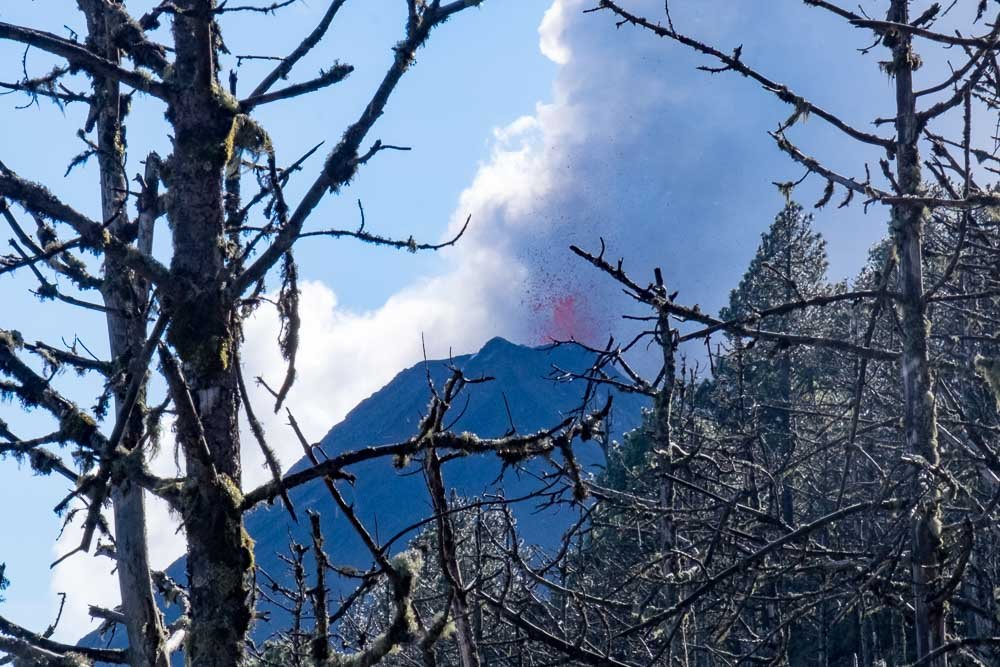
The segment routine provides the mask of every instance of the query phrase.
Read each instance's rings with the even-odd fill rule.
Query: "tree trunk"
[[[924,458],[931,466],[939,463],[936,433],[936,406],[932,390],[928,351],[929,326],[924,295],[922,261],[922,239],[926,209],[922,206],[896,203],[892,209],[892,230],[899,261],[899,286],[903,339],[901,367],[904,408],[904,426],[906,447],[909,453]],[[927,472],[917,471],[914,482],[914,492],[924,498],[914,514],[912,531],[912,569],[917,659],[921,659],[945,643],[944,601],[934,600],[934,586],[940,575],[940,496],[933,481],[926,478]],[[901,195],[918,195],[922,189],[918,141],[922,123],[916,112],[912,75],[918,63],[909,33],[896,33],[886,39],[894,54],[891,65],[896,81],[897,120],[896,154],[897,180]],[[908,0],[893,0],[888,20],[908,23]],[[935,667],[945,667],[948,663],[946,656],[928,663]],[[924,493],[923,484],[934,485],[934,489]]]
[[[441,461],[436,451],[432,449],[427,453],[424,465],[428,489],[431,496],[433,509],[437,517],[439,557],[442,574],[448,584],[452,598],[451,611],[456,630],[455,639],[458,649],[460,667],[480,667],[480,657],[471,615],[467,592],[460,567],[457,544],[449,511],[441,469]]]
[[[227,271],[222,178],[229,150],[227,143],[238,110],[236,102],[219,84],[215,54],[221,41],[214,18],[215,0],[188,0],[178,3],[185,12],[176,14],[173,27],[176,54],[174,80],[186,83],[175,90],[167,115],[174,129],[174,151],[167,168],[171,193],[167,209],[175,252],[170,266],[174,283],[169,299],[173,317],[167,337],[179,356],[187,386],[172,387],[175,400],[190,401],[196,416],[178,433],[192,479],[184,498],[184,516],[188,539],[188,570],[192,615],[187,650],[188,664],[204,667],[232,667],[244,663],[245,641],[253,610],[253,544],[245,530],[240,505],[242,498],[238,420],[239,396],[235,369],[240,333]]]
[[[653,416],[654,421],[653,448],[658,466],[662,474],[659,490],[659,504],[663,511],[659,520],[659,550],[663,557],[661,573],[666,580],[673,579],[679,570],[677,556],[675,552],[677,530],[673,513],[676,500],[676,491],[673,478],[674,470],[674,454],[672,446],[672,402],[676,371],[674,331],[670,328],[669,314],[661,312],[658,319],[658,327],[663,365],[663,383],[654,397]],[[679,597],[678,583],[669,583],[664,589],[667,607],[675,604]],[[665,665],[673,665],[674,659],[672,640],[662,656]],[[659,289],[664,292],[658,269],[656,275]]]
[[[775,413],[778,436],[778,448],[782,467],[788,464],[794,449],[794,437],[792,431],[791,415],[792,403],[792,352],[791,348],[778,352],[778,396],[780,403]],[[784,269],[786,279],[784,294],[784,303],[790,303],[796,298],[792,288],[793,273],[792,248],[793,241],[791,225],[786,224],[784,244]],[[794,504],[790,477],[783,475],[779,478],[780,488],[780,518],[790,527],[794,524]],[[779,319],[780,330],[790,331],[792,317],[786,316]]]
[[[143,490],[124,481],[113,486],[111,493],[115,523],[115,542],[119,585],[131,655],[131,664],[135,667],[169,667],[169,660],[162,618],[155,601],[149,573],[149,559]],[[125,199],[128,184],[125,172],[125,145],[119,83],[113,80],[94,78],[98,158],[100,170],[103,221],[110,222],[108,232],[119,238],[129,238],[128,220]],[[124,371],[145,342],[148,286],[129,269],[106,255],[102,293],[105,306],[110,352],[117,368]],[[120,62],[120,52],[113,44],[113,31],[117,28],[100,0],[80,0],[79,5],[87,19],[90,48],[112,62]],[[136,447],[143,431],[143,417],[140,398],[123,433],[121,445],[130,450]],[[131,373],[126,371],[114,387],[116,413],[120,412],[129,385],[132,381]]]

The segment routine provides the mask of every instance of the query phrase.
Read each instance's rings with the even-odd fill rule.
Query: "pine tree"
[[[821,292],[824,288],[828,264],[825,239],[813,229],[813,215],[805,213],[801,204],[790,201],[776,217],[766,232],[761,235],[761,242],[740,283],[730,294],[729,305],[719,313],[725,320],[755,316],[760,311]],[[780,316],[780,321],[792,324],[802,313]]]
[[[761,242],[738,286],[730,294],[729,305],[720,311],[720,318],[727,321],[741,320],[747,328],[758,328],[795,334],[832,328],[829,313],[801,310],[771,315],[767,311],[782,305],[806,300],[841,288],[827,284],[826,275],[828,265],[825,240],[813,228],[813,217],[795,202],[789,202],[761,237]],[[813,349],[800,348],[779,344],[757,345],[755,340],[730,335],[730,352],[717,365],[716,386],[727,398],[719,403],[728,406],[721,418],[725,422],[755,425],[760,454],[772,469],[792,455],[797,447],[793,414],[796,405],[807,396],[816,396],[826,365],[823,354]],[[790,525],[794,518],[794,504],[789,484],[781,484],[779,516]]]

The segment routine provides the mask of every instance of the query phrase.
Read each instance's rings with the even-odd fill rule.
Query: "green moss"
[[[244,555],[248,560],[249,564],[247,569],[250,571],[254,570],[256,566],[255,561],[255,542],[248,532],[244,527],[242,530],[242,542]]]
[[[410,549],[397,555],[392,559],[391,564],[396,571],[402,576],[417,577],[423,568],[423,556],[417,549]]]
[[[69,412],[60,419],[60,436],[65,441],[69,441],[76,442],[81,444],[86,443],[92,438],[97,428],[96,420],[84,413]]]
[[[186,127],[183,131],[178,133],[175,139],[176,155],[181,155],[183,159],[209,163],[213,169],[224,167],[232,153],[231,145],[227,148],[239,110],[239,101],[216,83],[212,85],[212,98],[208,109],[199,109],[195,112],[204,120],[200,124]],[[167,109],[167,120],[172,124],[176,123],[179,110],[172,106]]]
[[[333,655],[326,661],[325,666],[348,667],[365,667],[381,663],[385,656],[399,653],[404,644],[413,640],[419,628],[412,598],[417,579],[423,567],[423,554],[417,549],[410,549],[394,557],[391,562],[391,566],[398,576],[393,584],[393,602],[395,606],[395,616],[391,626],[384,632],[373,639],[363,651],[349,655]]]
[[[48,450],[36,447],[31,449],[28,453],[28,455],[32,469],[37,473],[41,475],[49,475],[61,462],[60,457]]]
[[[217,481],[219,485],[226,494],[231,502],[232,506],[238,508],[241,504],[243,500],[243,494],[236,482],[228,475],[223,474],[218,476]]]
[[[227,177],[235,176],[238,172],[240,151],[249,151],[255,158],[264,153],[273,156],[273,144],[271,138],[261,125],[246,114],[238,114],[233,118],[231,126],[223,144],[227,169]]]
[[[212,336],[208,336],[199,340],[196,336],[180,339],[172,335],[169,340],[180,353],[182,359],[188,364],[198,369],[199,373],[208,374],[228,370],[231,360],[231,345],[227,338]]]
[[[445,624],[441,632],[441,638],[446,640],[450,638],[457,632],[457,628],[453,620],[448,620]]]
[[[227,179],[238,173],[238,163],[235,170],[232,168],[233,158],[236,153],[235,149],[236,137],[239,131],[240,120],[241,116],[236,116],[233,120],[230,129],[223,142],[223,148],[224,162],[227,166]]]
[[[19,331],[15,330],[0,330],[0,345],[1,345],[13,351],[21,348],[24,342],[23,338]]]
[[[222,298],[213,294],[207,294],[194,303],[188,303],[176,309],[173,321],[166,338],[177,351],[182,361],[201,375],[211,375],[228,370],[232,360],[232,342],[224,323],[227,319],[225,315],[225,309]]]
[[[212,81],[212,96],[221,108],[235,115],[239,113],[240,109],[239,101],[222,86],[216,81]]]
[[[236,482],[226,474],[219,474],[208,480],[187,480],[182,490],[183,513],[189,526],[189,537],[193,546],[197,550],[202,568],[198,575],[195,586],[209,585],[229,602],[249,599],[252,593],[252,574],[254,566],[254,542],[244,527],[240,505],[244,496]],[[226,625],[215,629],[220,632],[228,632],[235,628],[241,633],[249,627],[250,617],[243,605],[233,604],[228,613],[239,611],[239,616],[232,615],[220,617],[219,623]]]
[[[61,656],[56,664],[60,667],[89,667],[94,663],[82,655],[74,652],[70,652]]]

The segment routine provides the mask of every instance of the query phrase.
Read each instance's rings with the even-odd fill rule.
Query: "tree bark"
[[[468,600],[468,596],[461,570],[454,531],[449,511],[441,469],[442,463],[435,449],[431,449],[426,456],[424,467],[426,479],[434,510],[437,518],[439,557],[442,574],[449,586],[452,598],[451,610],[456,629],[455,636],[461,667],[479,667],[481,663]]]
[[[253,544],[245,530],[240,506],[242,499],[238,419],[239,395],[235,369],[240,333],[227,273],[223,199],[223,170],[232,149],[227,144],[238,109],[236,101],[219,85],[216,55],[221,40],[214,18],[215,0],[185,0],[173,23],[175,53],[174,80],[185,84],[174,89],[167,114],[174,130],[174,151],[167,167],[171,192],[167,208],[175,252],[171,264],[173,288],[168,298],[173,319],[167,337],[180,358],[185,382],[171,386],[175,401],[189,401],[194,411],[178,433],[191,477],[185,494],[184,516],[188,539],[188,571],[192,616],[187,648],[187,663],[204,667],[231,667],[244,663],[246,637],[253,611]]]
[[[662,384],[654,397],[653,414],[653,448],[658,466],[662,473],[659,486],[659,504],[664,510],[659,520],[659,550],[663,557],[660,574],[668,581],[674,578],[679,569],[676,552],[677,530],[674,514],[676,491],[673,479],[674,471],[674,454],[672,446],[672,410],[676,371],[674,332],[670,325],[670,318],[668,312],[660,312],[658,319],[658,332],[662,355],[663,371]],[[666,606],[673,606],[679,597],[678,585],[665,586]],[[666,665],[672,665],[674,649],[672,640],[662,656]],[[661,283],[659,271],[657,270],[658,289],[666,292]]]
[[[119,586],[133,667],[170,667],[163,620],[155,601],[150,574],[144,496],[141,488],[123,481],[113,486],[111,493],[115,523],[115,543]],[[106,255],[102,293],[105,307],[111,357],[123,374],[114,387],[115,410],[119,413],[132,378],[127,368],[146,340],[146,307],[148,300],[148,284],[110,255]],[[118,81],[94,77],[94,85],[98,157],[100,172],[103,222],[109,222],[108,231],[118,238],[130,237],[126,205],[125,142],[122,113],[122,101]],[[116,26],[102,0],[79,0],[79,5],[88,20],[88,47],[118,65],[121,53],[113,43]],[[120,444],[130,451],[138,446],[143,429],[143,409],[133,409]]]
[[[909,453],[923,458],[931,465],[939,464],[935,400],[932,389],[928,349],[929,327],[924,296],[922,257],[922,240],[926,210],[922,205],[899,203],[892,206],[892,231],[899,260],[899,291],[903,338],[901,373],[904,407],[904,427],[906,447]],[[922,499],[913,517],[911,549],[917,659],[921,659],[942,646],[945,641],[944,602],[934,598],[934,587],[940,576],[940,495],[933,480],[927,480],[927,472],[917,471],[914,481],[914,493]],[[892,48],[891,72],[895,75],[897,109],[896,126],[896,177],[901,195],[919,195],[922,189],[918,141],[922,123],[917,114],[913,85],[913,73],[919,62],[912,48],[910,33],[897,32],[886,35],[886,44]],[[889,14],[889,21],[908,22],[909,0],[893,0]],[[947,667],[947,657],[943,656],[929,663],[935,667]],[[925,484],[933,485],[929,491],[923,488]]]

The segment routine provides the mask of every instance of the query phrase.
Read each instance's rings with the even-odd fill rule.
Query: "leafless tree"
[[[991,506],[975,501],[956,503],[954,489],[963,487],[960,481],[972,465],[981,475],[989,464],[966,453],[992,459],[993,446],[979,431],[994,420],[988,412],[960,420],[975,431],[960,439],[938,417],[982,402],[983,382],[971,373],[977,351],[995,357],[992,334],[955,334],[950,349],[940,349],[936,343],[954,326],[995,327],[992,305],[981,300],[995,295],[995,227],[983,213],[998,203],[993,187],[977,181],[990,176],[995,151],[975,146],[974,120],[991,114],[997,98],[997,22],[977,28],[988,7],[984,1],[972,9],[934,3],[918,14],[910,0],[890,0],[884,20],[876,20],[827,0],[803,0],[809,5],[872,33],[874,42],[862,55],[884,48],[889,58],[877,63],[895,82],[885,118],[875,119],[875,132],[858,128],[754,67],[752,53],[710,45],[676,27],[670,12],[681,4],[667,2],[662,20],[636,15],[622,2],[602,0],[593,11],[613,14],[619,27],[630,25],[706,57],[710,62],[700,68],[713,75],[731,72],[752,80],[793,109],[771,134],[777,146],[810,175],[827,181],[819,207],[828,203],[838,186],[846,191],[845,205],[856,196],[868,207],[885,207],[889,214],[890,244],[866,289],[835,295],[801,295],[748,317],[724,321],[674,303],[657,281],[646,288],[600,255],[576,252],[615,279],[639,301],[654,309],[655,333],[667,361],[655,384],[632,375],[636,388],[655,396],[654,421],[670,417],[662,402],[672,394],[674,336],[666,317],[702,324],[702,330],[676,337],[684,341],[718,332],[786,347],[803,345],[834,350],[855,360],[854,394],[847,405],[846,462],[833,513],[812,521],[787,514],[782,518],[791,536],[820,529],[846,511],[903,510],[910,524],[895,556],[875,559],[881,568],[909,561],[909,598],[899,602],[911,625],[917,663],[945,666],[951,653],[997,643],[991,636],[969,638],[953,612],[972,552],[973,529],[964,522],[985,521]],[[865,165],[863,178],[840,174],[792,143],[793,127],[806,116],[816,117],[876,154],[881,170],[876,176]],[[869,323],[854,341],[849,334],[832,337],[770,329],[783,313],[850,300],[868,304]],[[902,447],[873,454],[858,445],[863,415],[900,416]],[[880,499],[845,505],[845,483],[862,481],[850,464],[858,450],[864,454],[877,477]],[[666,459],[657,464],[663,478],[660,510],[669,516],[674,494],[669,429],[657,427],[656,450]],[[963,57],[943,79],[918,87],[916,71],[930,58],[945,58],[942,52]],[[745,568],[785,542],[782,536],[746,558]],[[957,116],[961,136],[942,137],[943,128]],[[967,398],[951,387],[957,382],[981,398]],[[978,366],[989,383],[992,362],[979,360]],[[715,587],[728,569],[706,579],[703,586]],[[660,530],[673,535],[672,518],[664,518]],[[866,396],[876,376],[882,395]],[[787,195],[801,180],[777,184]],[[871,525],[885,531],[896,522],[879,520]],[[953,358],[956,340],[965,345],[958,360]],[[886,380],[885,367],[893,367],[897,380]],[[765,474],[784,476],[788,471],[770,468]]]
[[[448,433],[435,412],[414,439],[342,455],[284,478],[248,401],[240,366],[243,319],[261,302],[267,277],[280,273],[278,308],[285,326],[280,344],[289,369],[274,398],[278,410],[295,378],[299,320],[295,245],[304,236],[344,237],[412,251],[447,246],[386,238],[365,229],[319,229],[306,226],[323,197],[338,193],[378,152],[399,147],[368,138],[398,85],[434,29],[480,1],[409,0],[401,9],[403,30],[386,73],[296,201],[284,189],[314,151],[283,167],[267,131],[254,116],[265,105],[303,97],[345,79],[352,67],[339,63],[311,78],[285,85],[301,60],[321,43],[346,1],[330,0],[319,23],[246,94],[234,76],[221,82],[225,46],[219,26],[231,12],[273,13],[292,2],[250,5],[204,0],[165,1],[136,17],[121,0],[79,0],[87,29],[81,38],[0,22],[0,38],[54,56],[61,64],[47,74],[7,81],[4,88],[61,104],[84,104],[90,112],[81,134],[88,148],[78,161],[95,158],[101,168],[92,194],[101,201],[99,216],[71,208],[47,187],[14,170],[15,155],[0,164],[0,211],[13,234],[13,253],[2,258],[1,273],[29,272],[37,279],[39,296],[105,314],[112,359],[103,361],[55,344],[25,342],[14,329],[0,331],[0,392],[30,408],[50,413],[58,425],[49,435],[21,436],[3,427],[0,453],[28,460],[37,472],[62,474],[75,488],[61,507],[86,506],[78,553],[92,550],[95,535],[109,531],[105,508],[112,507],[115,530],[101,552],[115,559],[122,596],[121,611],[96,610],[108,620],[127,626],[128,650],[76,648],[0,619],[0,649],[32,665],[99,661],[165,667],[182,644],[189,665],[244,665],[248,629],[254,616],[253,548],[242,517],[262,501],[280,498],[294,516],[288,489],[324,478],[336,497],[335,481],[354,463],[379,457],[409,457],[427,451],[430,480],[440,482],[439,452],[496,453],[512,459],[548,452],[580,433],[576,421],[537,435],[494,440]],[[186,532],[188,580],[180,591],[150,570],[143,493],[163,498],[182,519]],[[416,571],[377,555],[380,571],[392,580],[398,619],[379,644],[354,655],[329,654],[317,646],[314,656],[321,664],[371,664],[416,636],[409,601]],[[148,155],[135,193],[127,172],[126,114],[136,94],[159,103],[169,124],[170,155]],[[174,415],[184,474],[174,478],[158,478],[147,467],[149,445],[156,420],[168,409]],[[273,482],[253,490],[241,489],[240,410],[244,410],[273,474]],[[65,367],[97,375],[107,388],[96,414],[80,407],[61,394],[54,373]],[[153,595],[156,588],[183,602],[183,619],[166,626]],[[155,407],[146,400],[151,376],[159,372],[168,388],[167,402]],[[447,568],[452,577],[454,614],[465,615],[460,574]],[[152,252],[154,234],[167,235],[166,252]],[[113,417],[103,429],[100,405],[112,401]]]
[[[460,394],[479,381],[456,368],[441,386],[431,384],[427,411],[411,439],[323,457],[287,411],[310,467],[284,475],[250,403],[240,365],[243,320],[265,297],[265,279],[278,272],[286,377],[272,393],[279,410],[295,377],[299,316],[295,243],[306,235],[326,235],[415,250],[442,247],[347,229],[313,230],[305,225],[323,197],[344,187],[364,164],[391,145],[367,137],[431,30],[476,2],[407,2],[404,33],[384,78],[296,202],[284,190],[312,152],[282,168],[268,133],[253,117],[255,108],[334,85],[351,72],[339,64],[306,81],[275,88],[322,39],[345,0],[332,0],[319,25],[246,96],[220,82],[221,20],[228,12],[281,9],[192,0],[164,3],[137,19],[114,0],[78,0],[89,29],[84,42],[0,22],[0,37],[46,51],[64,62],[47,75],[2,84],[34,97],[88,106],[87,153],[99,161],[101,216],[94,220],[0,162],[0,211],[14,236],[0,273],[26,272],[38,280],[38,295],[106,315],[112,361],[0,330],[0,392],[56,418],[53,433],[23,437],[0,423],[0,453],[27,460],[37,472],[63,475],[75,488],[62,507],[84,506],[80,551],[92,550],[97,533],[110,533],[104,509],[114,511],[114,536],[100,550],[117,561],[123,609],[94,611],[108,622],[125,624],[130,646],[124,650],[69,647],[0,617],[0,649],[28,664],[72,665],[96,661],[165,667],[182,644],[189,664],[495,664],[692,665],[780,664],[947,665],[954,655],[977,665],[1000,660],[995,593],[1000,583],[997,524],[1000,501],[1000,369],[997,193],[990,177],[1000,171],[1000,157],[973,142],[975,124],[995,114],[1000,86],[1000,17],[980,29],[988,3],[967,7],[889,0],[885,20],[876,20],[827,0],[803,1],[873,35],[862,57],[884,50],[895,89],[873,131],[860,129],[753,67],[751,53],[716,47],[676,29],[668,3],[662,22],[635,14],[623,3],[601,0],[594,11],[701,54],[711,75],[740,74],[793,109],[771,134],[780,150],[807,172],[801,180],[777,183],[788,198],[808,175],[826,182],[820,209],[842,188],[844,201],[887,213],[889,234],[852,286],[806,283],[792,271],[792,253],[756,264],[775,287],[715,316],[682,302],[656,269],[647,283],[601,250],[571,250],[623,289],[641,309],[635,339],[588,348],[596,360],[587,372],[554,371],[587,387],[578,410],[543,432],[488,438],[451,432],[449,417]],[[312,514],[310,544],[291,544],[292,583],[254,584],[253,549],[242,516],[262,503],[279,501],[298,518],[289,490],[319,482],[372,556],[367,571],[345,571]],[[545,456],[554,464],[533,499],[573,507],[578,518],[551,552],[521,542],[507,497],[460,499],[448,495],[447,464],[458,456],[498,455],[506,466]],[[434,509],[426,521],[380,543],[342,495],[355,465],[380,458],[419,462]],[[597,399],[602,387],[649,397],[645,425],[609,452],[605,474],[589,476],[574,458],[573,442],[600,437],[611,404]],[[143,494],[165,499],[186,525],[188,582],[176,583],[149,568]],[[133,94],[162,102],[171,129],[172,154],[147,157],[137,193],[130,191],[124,128]],[[848,177],[793,144],[795,125],[808,115],[819,119],[876,155],[880,169]],[[173,413],[185,473],[166,479],[149,472],[147,446],[164,411]],[[247,638],[258,594],[289,610],[294,623],[278,640],[247,655]],[[241,489],[239,417],[242,410],[274,479],[255,489]],[[107,388],[92,413],[60,394],[56,374],[63,367],[99,376]],[[917,87],[921,62],[959,55],[946,78]],[[163,217],[169,225],[169,256],[152,253],[153,232]],[[643,374],[630,360],[644,344],[656,351],[655,372]],[[167,626],[153,591],[179,604],[183,616]],[[150,378],[158,372],[169,389],[164,404],[150,405]],[[357,589],[334,601],[329,576],[355,578]],[[704,342],[708,369],[692,368],[684,350]],[[156,41],[161,22],[170,25],[170,46]],[[759,367],[775,366],[777,382],[764,383]],[[103,404],[114,407],[107,430],[99,425]],[[407,550],[395,548],[421,528]]]

